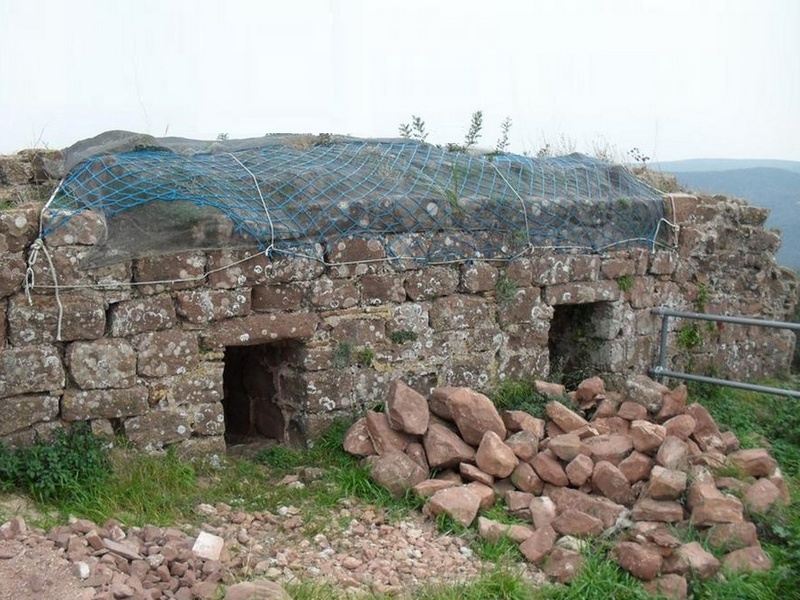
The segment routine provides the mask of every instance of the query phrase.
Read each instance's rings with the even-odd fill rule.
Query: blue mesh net
[[[623,168],[577,154],[556,158],[533,158],[516,155],[479,155],[451,151],[410,140],[337,140],[295,136],[239,151],[187,154],[154,148],[97,156],[84,161],[68,172],[46,217],[45,236],[63,226],[73,215],[88,209],[102,214],[106,220],[107,238],[97,244],[90,258],[92,266],[148,255],[194,249],[252,246],[278,254],[321,243],[327,249],[344,237],[387,239],[387,259],[405,255],[421,263],[477,259],[508,259],[534,247],[577,248],[592,251],[654,243],[663,210],[662,196]]]

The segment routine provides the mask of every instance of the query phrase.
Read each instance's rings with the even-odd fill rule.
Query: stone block
[[[386,340],[385,324],[384,320],[378,318],[349,318],[331,317],[326,320],[326,324],[332,325],[332,338],[341,343],[347,343],[357,346],[374,346]],[[360,315],[352,315],[356,317]]]
[[[200,251],[190,251],[165,255],[136,259],[134,269],[135,279],[137,283],[153,282],[149,285],[141,285],[137,288],[145,295],[157,294],[172,290],[180,290],[197,287],[205,282],[206,255]]]
[[[196,404],[210,402],[220,402],[223,397],[223,381],[224,365],[220,362],[201,362],[196,368],[181,375],[161,378],[147,382],[149,393],[149,404],[163,408],[185,404]]]
[[[30,304],[23,296],[11,297],[8,313],[9,337],[13,345],[18,346],[57,341],[59,306],[54,296],[46,296],[32,295]],[[59,341],[86,340],[97,339],[104,335],[106,322],[105,307],[102,297],[98,294],[84,295],[66,294],[62,293],[59,298],[62,306],[61,328]]]
[[[58,226],[46,236],[46,242],[49,248],[80,245],[87,246],[92,246],[105,240],[106,234],[106,221],[102,213],[90,210],[70,211],[58,209]],[[51,217],[51,211],[45,210],[42,218],[47,222]]]
[[[484,262],[477,262],[464,265],[461,270],[461,288],[465,291],[472,294],[482,292],[493,290],[498,280],[498,271],[496,267]]]
[[[568,257],[564,255],[534,257],[530,259],[531,278],[534,285],[545,286],[552,286],[569,282],[571,278],[571,265]]]
[[[167,295],[149,297],[129,300],[118,303],[112,306],[110,311],[111,335],[115,337],[123,337],[152,331],[156,331],[170,328],[174,326],[176,319],[175,309],[171,297]]]
[[[43,421],[53,421],[58,417],[59,407],[59,400],[56,396],[42,395],[31,395],[29,396],[17,396],[0,399],[0,407],[3,417],[0,421],[0,436],[4,436]]]
[[[32,206],[26,206],[7,210],[0,211],[0,236],[4,237],[7,252],[15,253],[24,251],[37,237],[39,229],[39,220],[38,207]]]
[[[82,389],[128,388],[134,386],[136,373],[136,354],[132,346],[124,340],[118,339],[101,339],[94,341],[86,342],[80,341],[74,342],[68,346],[66,354],[66,362],[69,368],[71,379]]]
[[[0,262],[0,298],[5,298],[18,292],[22,289],[25,279],[26,269],[27,267],[23,255],[20,251],[19,253],[4,253]]]
[[[383,243],[380,239],[364,239],[350,236],[345,238],[341,238],[330,246],[327,260],[332,276],[344,278],[361,275],[375,271],[386,257],[386,253]]]
[[[175,329],[141,334],[133,339],[138,352],[137,367],[138,374],[150,377],[163,377],[173,375],[180,375],[192,370],[197,365],[199,352],[197,334],[192,332]]]
[[[285,340],[307,340],[313,337],[318,324],[318,317],[312,313],[290,313],[288,314],[256,314],[215,322],[205,331],[201,333],[202,346],[209,349],[221,348],[225,346],[242,346],[263,344]]]
[[[369,274],[361,277],[360,281],[361,287],[361,298],[363,303],[367,305],[378,305],[390,303],[400,303],[406,301],[406,292],[403,278],[398,276],[392,275]]]
[[[495,309],[491,302],[482,297],[456,294],[435,299],[430,305],[430,325],[434,330],[439,331],[458,329],[476,329],[494,325],[495,319]]]
[[[290,312],[305,309],[305,301],[309,284],[299,282],[274,285],[261,285],[253,287],[251,291],[251,302],[250,306],[253,311],[286,311]]]
[[[196,290],[179,292],[175,294],[176,310],[177,314],[190,323],[201,324],[233,317],[249,315],[251,307],[251,290],[247,288],[233,290]]]
[[[195,434],[202,436],[220,436],[225,434],[225,424],[223,407],[221,402],[215,402],[192,405],[185,405],[180,409],[188,418],[191,426]]]
[[[671,212],[672,220],[676,223],[684,223],[688,222],[695,212],[698,202],[697,196],[688,194],[678,193],[664,195],[664,202],[669,215]]]
[[[616,280],[624,276],[633,276],[636,272],[636,266],[635,261],[630,259],[610,258],[604,258],[600,268],[601,275],[606,279],[612,280]]]
[[[206,437],[192,437],[181,442],[177,447],[176,454],[178,457],[194,461],[206,462],[215,466],[222,466],[227,452],[227,447],[223,436],[208,436]]]
[[[544,301],[551,306],[557,305],[578,304],[615,301],[619,298],[620,292],[617,281],[600,281],[589,283],[570,283],[559,285],[552,285],[545,288],[544,293]]]
[[[4,348],[6,344],[7,333],[7,329],[6,325],[7,321],[7,304],[4,300],[0,300],[0,348]]]
[[[553,308],[542,301],[541,296],[541,288],[535,287],[519,288],[512,299],[500,300],[498,308],[498,321],[503,326],[519,323],[536,323],[540,322],[547,323],[552,319]]]
[[[65,370],[58,349],[50,345],[42,345],[33,347],[13,348],[6,348],[0,351],[0,398],[4,397],[35,393],[61,390],[65,384]]]
[[[39,258],[32,267],[37,293],[45,293],[52,294],[55,281],[61,286],[75,286],[102,287],[103,294],[107,299],[115,297],[121,299],[130,297],[130,284],[132,276],[131,262],[122,262],[94,268],[90,268],[89,261],[93,248],[89,246],[62,246],[49,250],[55,273],[55,279],[52,274],[49,261],[40,253]]]
[[[650,273],[654,275],[670,275],[674,273],[678,262],[678,257],[676,253],[671,251],[656,251],[651,260],[650,269]]]
[[[149,408],[148,401],[148,389],[142,385],[126,389],[75,390],[71,389],[65,390],[61,403],[61,417],[67,421],[83,421],[103,418],[108,419],[136,416],[145,414]]]
[[[143,415],[130,418],[124,421],[124,431],[127,438],[137,448],[147,452],[160,450],[171,444],[187,439],[191,433],[191,425],[189,416],[177,410],[153,410]]]
[[[511,281],[521,287],[527,287],[531,285],[533,272],[533,267],[531,259],[526,257],[519,257],[511,260],[507,263],[505,271],[505,276]]]
[[[405,282],[405,289],[409,298],[415,302],[451,295],[457,290],[459,283],[459,274],[454,268],[438,266],[431,266],[408,275]]]
[[[311,305],[317,308],[328,310],[345,309],[357,306],[360,300],[360,295],[359,291],[353,282],[349,280],[336,280],[325,277],[321,277],[313,282],[310,293],[310,299]]]

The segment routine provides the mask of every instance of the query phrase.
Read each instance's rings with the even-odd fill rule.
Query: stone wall
[[[188,454],[205,455],[224,452],[226,424],[230,443],[263,436],[287,442],[303,442],[340,415],[352,416],[383,401],[389,382],[400,377],[426,395],[433,386],[456,385],[488,390],[501,378],[543,378],[570,375],[645,373],[656,359],[661,319],[650,311],[657,306],[787,320],[793,313],[798,288],[794,274],[774,264],[780,236],[762,227],[768,212],[730,198],[674,195],[666,199],[667,214],[681,226],[677,235],[665,224],[661,238],[674,248],[628,249],[595,255],[538,250],[509,262],[418,266],[409,261],[384,260],[389,239],[349,240],[316,251],[320,260],[304,257],[272,258],[240,250],[197,251],[132,261],[90,270],[80,269],[80,260],[103,235],[103,220],[87,212],[46,238],[46,250],[35,250],[40,205],[29,201],[46,196],[53,183],[38,179],[34,154],[0,157],[0,202],[19,205],[0,212],[0,440],[13,444],[29,444],[35,436],[76,421],[89,421],[98,434],[125,435],[135,446],[154,451],[176,443]],[[735,326],[713,327],[672,321],[670,367],[747,379],[788,371],[795,337],[787,332]],[[34,292],[26,298],[24,283],[29,263]]]

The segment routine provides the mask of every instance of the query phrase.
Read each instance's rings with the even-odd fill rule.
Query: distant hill
[[[683,172],[694,172],[729,171],[742,169],[765,168],[783,169],[800,173],[800,161],[775,160],[767,159],[723,159],[705,158],[651,163],[653,168],[670,173]]]
[[[765,226],[781,230],[782,243],[776,257],[780,264],[800,271],[800,161],[703,159],[661,163],[662,170],[674,174],[682,187],[698,192],[720,193],[743,199],[754,205],[770,209],[770,214]],[[697,166],[714,165],[716,170],[700,170]],[[672,169],[673,164],[687,170]]]

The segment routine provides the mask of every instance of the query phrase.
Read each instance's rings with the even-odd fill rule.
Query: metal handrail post
[[[662,315],[662,319],[660,337],[660,345],[658,363],[656,369],[660,371],[666,369],[666,361],[668,349],[668,328],[670,316],[668,315]],[[664,376],[658,376],[657,379],[659,382],[663,382]]]

